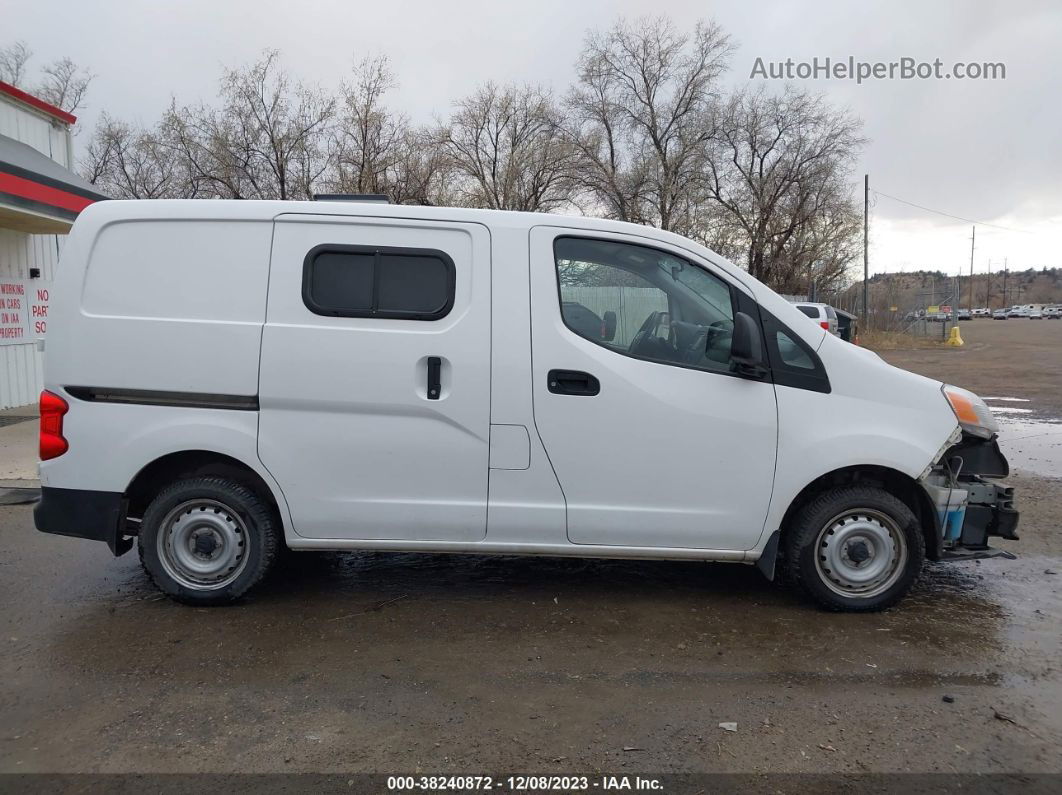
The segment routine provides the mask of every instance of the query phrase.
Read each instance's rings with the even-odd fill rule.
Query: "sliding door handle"
[[[441,392],[441,357],[433,356],[427,358],[427,398],[430,400],[438,400]]]
[[[561,370],[549,370],[548,375],[548,388],[551,393],[564,395],[581,396],[594,396],[600,393],[600,381],[592,375],[583,371]]]

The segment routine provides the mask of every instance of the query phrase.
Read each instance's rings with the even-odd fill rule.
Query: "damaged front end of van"
[[[940,389],[957,417],[958,426],[919,480],[935,508],[938,549],[927,548],[929,558],[944,561],[953,561],[997,557],[1015,558],[1010,552],[989,546],[989,539],[993,537],[1018,541],[1017,529],[1019,514],[1014,505],[1014,489],[997,480],[1009,476],[1009,464],[998,446],[998,426],[988,406],[974,393],[945,383]]]

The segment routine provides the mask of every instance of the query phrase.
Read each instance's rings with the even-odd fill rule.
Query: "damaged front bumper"
[[[1010,552],[988,546],[989,537],[1017,540],[1018,511],[1014,507],[1014,488],[994,480],[1009,476],[1009,465],[1000,450],[996,438],[984,439],[963,433],[960,438],[948,447],[920,481],[935,507],[939,540],[937,559],[954,561],[994,557],[1015,557]]]

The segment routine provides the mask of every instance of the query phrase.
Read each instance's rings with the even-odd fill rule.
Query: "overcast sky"
[[[852,194],[862,201],[861,174],[869,172],[872,188],[917,204],[1019,231],[978,227],[975,265],[978,273],[1008,257],[1010,268],[1062,266],[1062,2],[929,2],[925,0],[837,2],[751,2],[744,0],[543,0],[515,3],[462,0],[355,2],[351,0],[205,0],[148,2],[24,0],[5,4],[0,45],[22,38],[35,53],[33,65],[66,55],[95,72],[78,147],[83,147],[101,109],[120,118],[152,123],[174,95],[183,103],[213,97],[221,68],[252,62],[264,48],[279,48],[286,66],[304,80],[334,88],[357,57],[387,53],[401,83],[390,104],[420,121],[448,112],[450,102],[486,80],[544,83],[562,92],[570,82],[585,30],[609,25],[616,17],[666,13],[682,28],[702,17],[713,16],[738,44],[727,80],[747,86],[756,57],[769,61],[854,58],[858,61],[943,60],[945,72],[956,62],[1003,62],[1007,73],[1003,80],[799,80],[863,117],[869,143],[860,162]],[[970,225],[872,195],[871,265],[874,271],[933,267],[952,273],[969,267]]]

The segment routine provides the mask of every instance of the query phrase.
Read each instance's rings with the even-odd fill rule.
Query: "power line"
[[[1034,234],[1026,230],[1022,230],[1004,226],[989,223],[956,215],[931,208],[890,195],[877,190],[871,190],[875,195],[890,199],[925,211],[964,222],[1001,230],[1025,234]]]

